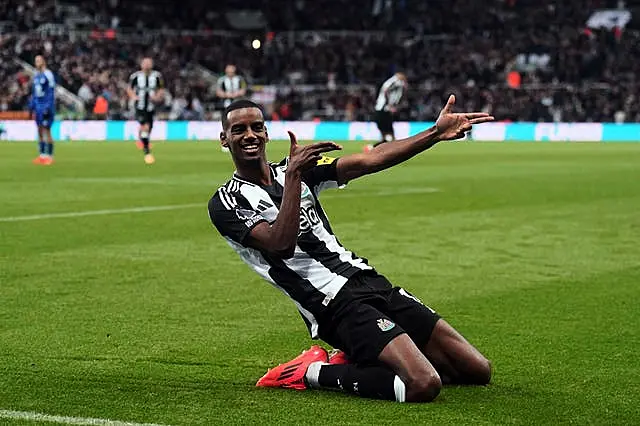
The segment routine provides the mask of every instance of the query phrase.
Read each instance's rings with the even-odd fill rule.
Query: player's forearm
[[[340,158],[338,162],[336,171],[339,184],[344,184],[352,180],[368,174],[376,173],[405,161],[435,145],[440,139],[435,126],[414,136],[393,142],[378,145],[374,150],[369,153],[361,153],[348,155]]]
[[[370,155],[369,169],[366,173],[374,173],[388,168],[403,162],[428,149],[435,145],[440,140],[435,126],[408,138],[389,143],[385,143],[380,145],[373,150]]]
[[[301,183],[301,173],[292,171],[286,173],[283,198],[276,221],[271,226],[272,250],[282,257],[287,258],[293,257],[295,250],[300,224]]]

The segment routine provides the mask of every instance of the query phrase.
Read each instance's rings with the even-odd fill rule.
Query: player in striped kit
[[[219,98],[224,100],[223,105],[226,109],[234,100],[238,100],[246,95],[247,84],[244,78],[236,74],[236,66],[232,64],[227,64],[225,68],[225,75],[219,78],[217,82],[216,95]]]
[[[365,146],[365,151],[369,151],[380,144],[393,141],[395,138],[393,126],[394,116],[405,92],[407,87],[407,79],[404,73],[398,72],[384,82],[380,88],[375,106],[375,121],[381,133],[382,140],[373,145],[369,145]]]
[[[139,132],[139,139],[138,143],[144,154],[144,160],[146,164],[151,164],[155,163],[155,157],[151,154],[150,145],[150,135],[152,130],[156,104],[161,103],[164,98],[164,80],[161,74],[157,71],[153,70],[153,62],[151,58],[145,57],[141,62],[141,70],[134,73],[130,76],[127,91],[130,100],[134,101],[135,112],[135,116],[140,125]]]
[[[247,84],[244,78],[236,74],[236,66],[232,64],[227,64],[225,67],[225,75],[220,77],[217,81],[216,94],[218,98],[223,99],[223,105],[226,109],[234,100],[242,99],[246,94],[247,88]],[[223,152],[228,152],[227,148],[223,146],[221,148]]]
[[[384,145],[369,153],[347,155],[337,159],[323,155],[341,148],[331,141],[300,146],[291,132],[290,155],[279,163],[269,163],[266,158],[267,131],[262,110],[257,104],[246,100],[236,101],[225,109],[222,121],[221,145],[229,148],[237,170],[231,180],[217,190],[209,202],[209,214],[212,222],[227,242],[253,270],[293,300],[314,339],[319,338],[345,352],[330,361],[325,350],[316,345],[295,359],[271,370],[257,382],[258,386],[304,389],[310,387],[342,390],[365,397],[400,401],[427,402],[437,397],[443,383],[488,384],[491,374],[490,363],[455,330],[432,310],[402,288],[394,286],[363,259],[347,249],[339,242],[319,201],[320,193],[326,189],[339,187],[356,178],[383,170],[406,160],[428,149],[440,141],[460,138],[475,124],[492,121],[493,117],[483,113],[452,113],[455,99],[452,95],[441,113],[435,126],[407,139]]]

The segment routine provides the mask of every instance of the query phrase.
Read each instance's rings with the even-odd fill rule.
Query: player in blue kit
[[[38,128],[39,156],[33,160],[33,164],[51,165],[53,162],[53,155],[54,143],[51,133],[51,128],[55,114],[55,80],[52,72],[46,66],[46,62],[43,56],[39,55],[35,59],[35,66],[37,70],[33,77],[32,84],[32,93],[29,108]]]

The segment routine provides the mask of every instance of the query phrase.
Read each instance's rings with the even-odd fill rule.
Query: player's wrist
[[[422,132],[425,139],[430,142],[438,142],[443,140],[443,133],[434,123],[434,125]]]
[[[302,176],[302,171],[296,167],[292,167],[288,166],[286,171],[285,174],[285,179],[288,180],[301,180]]]

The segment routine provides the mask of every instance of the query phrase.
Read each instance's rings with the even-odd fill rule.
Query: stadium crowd
[[[99,95],[108,100],[113,118],[128,110],[125,91],[129,74],[136,70],[140,56],[150,55],[166,80],[169,94],[165,109],[172,118],[207,115],[200,104],[209,105],[209,110],[220,107],[215,98],[215,78],[204,74],[201,67],[221,74],[226,63],[233,62],[251,84],[280,86],[272,106],[274,118],[288,119],[317,118],[352,120],[370,118],[377,86],[398,69],[408,74],[410,85],[408,100],[400,115],[404,118],[419,120],[432,119],[450,91],[456,93],[466,109],[487,111],[502,119],[516,121],[640,121],[638,102],[640,66],[640,37],[632,20],[626,28],[587,29],[586,22],[595,9],[624,6],[633,12],[638,3],[602,0],[498,0],[483,2],[448,1],[370,0],[365,3],[336,0],[290,2],[283,0],[241,2],[244,6],[261,10],[267,26],[259,31],[237,31],[223,12],[212,12],[204,1],[186,0],[190,7],[166,1],[161,8],[142,1],[125,6],[122,0],[100,0],[91,5],[93,26],[118,29],[110,37],[92,31],[50,35],[32,31],[44,22],[62,23],[64,18],[49,1],[9,1],[0,8],[0,20],[14,20],[22,33],[0,39],[3,58],[0,68],[0,109],[13,109],[25,102],[25,74],[9,61],[11,54],[31,63],[35,54],[44,53],[60,84],[84,100],[88,110]],[[234,0],[216,2],[216,10],[230,10],[240,3]],[[251,40],[256,36],[264,41],[261,49],[251,49]],[[199,30],[190,34],[165,31],[170,30]],[[512,71],[517,73],[517,83],[508,79]],[[283,30],[303,31],[291,35]]]

